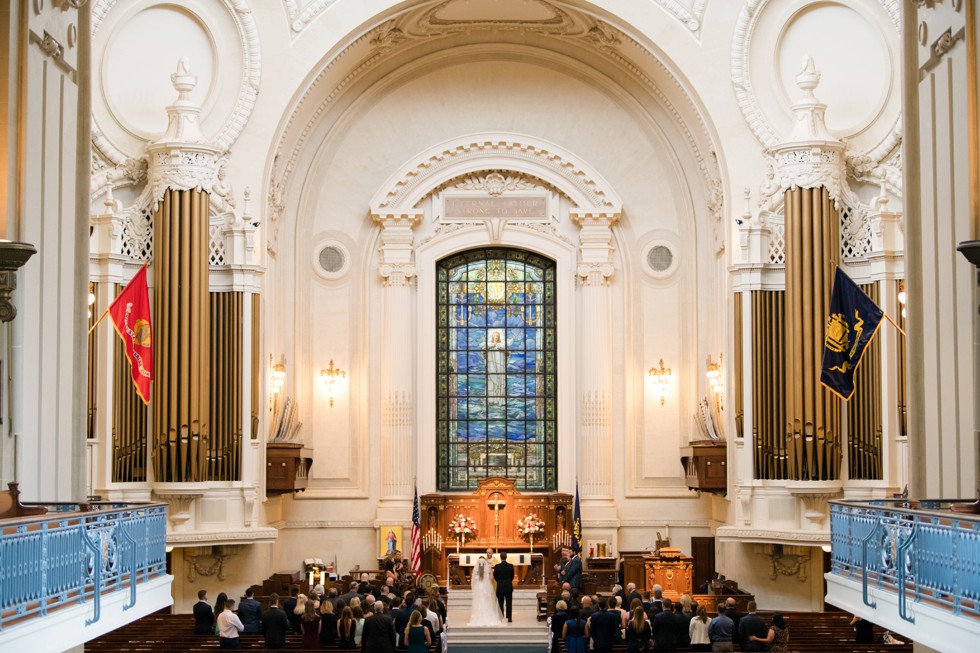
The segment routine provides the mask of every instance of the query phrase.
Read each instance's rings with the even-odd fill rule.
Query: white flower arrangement
[[[539,519],[536,514],[530,513],[518,520],[517,525],[518,532],[525,537],[529,537],[543,533],[545,529],[545,522]]]
[[[461,513],[454,516],[450,522],[449,527],[449,532],[458,538],[467,539],[471,539],[475,537],[477,532],[477,526],[475,521],[467,515]]]

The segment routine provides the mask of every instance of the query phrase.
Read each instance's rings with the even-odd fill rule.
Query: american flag
[[[411,557],[410,559],[411,567],[416,576],[420,575],[421,567],[421,555],[420,514],[417,485],[414,492],[414,498],[412,516],[411,541]]]

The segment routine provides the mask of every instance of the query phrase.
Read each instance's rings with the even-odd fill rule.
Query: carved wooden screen
[[[437,462],[438,486],[441,491],[473,490],[480,479],[498,475],[515,480],[517,488],[524,490],[555,491],[557,486],[556,413],[556,347],[555,262],[525,250],[502,248],[469,250],[440,261],[437,267]]]

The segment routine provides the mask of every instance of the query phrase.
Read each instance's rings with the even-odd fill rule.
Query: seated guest
[[[270,607],[263,613],[261,621],[266,648],[276,650],[285,648],[286,636],[286,632],[292,628],[285,611],[279,605],[279,598],[278,594],[274,593],[269,596],[270,602]]]
[[[748,613],[740,618],[737,631],[740,644],[742,651],[765,651],[766,649],[760,640],[767,636],[767,628],[764,620],[756,614],[757,605],[755,601],[750,601],[747,605]],[[754,636],[755,640],[750,639]]]
[[[338,616],[335,612],[333,604],[330,600],[325,600],[321,603],[320,610],[321,621],[320,636],[320,641],[321,647],[332,647],[336,641]]]
[[[224,611],[217,618],[217,626],[219,630],[219,647],[226,649],[241,649],[241,644],[239,638],[244,629],[239,617],[234,613],[235,603],[234,599],[226,599]]]
[[[244,632],[250,634],[257,634],[261,632],[261,623],[262,607],[260,603],[253,598],[254,593],[252,588],[248,588],[245,592],[245,599],[239,604],[238,615],[245,629]]]
[[[214,633],[215,625],[215,617],[214,612],[210,604],[208,603],[206,590],[200,590],[198,593],[198,601],[193,607],[193,612],[195,620],[194,634],[205,634],[209,635]]]

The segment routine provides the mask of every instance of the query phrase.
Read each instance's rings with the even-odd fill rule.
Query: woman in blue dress
[[[586,647],[584,637],[585,624],[579,617],[579,608],[576,606],[569,611],[569,615],[563,627],[563,637],[567,653],[586,653]]]

